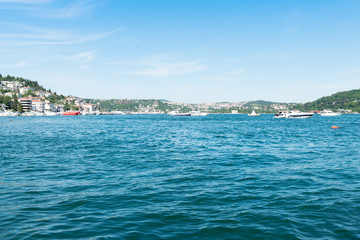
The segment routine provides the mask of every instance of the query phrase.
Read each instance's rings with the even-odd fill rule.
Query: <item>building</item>
[[[32,100],[32,110],[38,112],[44,112],[45,108],[45,103],[43,101],[39,100]]]
[[[39,90],[35,92],[36,95],[40,97],[45,97],[46,96],[46,92]]]
[[[7,92],[3,95],[11,97],[16,93],[12,92]]]
[[[44,103],[44,107],[45,111],[48,111],[57,112],[58,108],[57,110],[57,105],[50,102],[51,101],[46,100]]]
[[[32,98],[26,97],[24,98],[20,98],[19,101],[22,106],[22,108],[24,112],[28,112],[32,110]]]
[[[22,85],[20,82],[14,81],[2,81],[2,85],[6,87],[9,90],[14,91],[18,91]]]
[[[81,106],[83,110],[84,113],[88,113],[90,114],[95,112],[96,110],[96,105],[94,104],[85,104]]]
[[[22,87],[24,88],[20,88],[20,90],[19,90],[21,94],[25,94],[26,93],[30,90],[31,91],[35,90],[29,87]]]

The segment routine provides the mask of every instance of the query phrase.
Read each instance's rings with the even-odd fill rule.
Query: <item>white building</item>
[[[94,113],[96,110],[96,105],[94,104],[85,104],[81,106],[83,108],[83,112],[86,113]]]
[[[22,87],[24,88],[20,88],[20,93],[23,94],[27,93],[29,90],[33,91],[33,89],[29,87]]]
[[[45,97],[46,96],[46,92],[39,90],[35,92],[37,96],[41,97]]]
[[[18,91],[22,85],[20,82],[14,81],[2,81],[2,84],[8,89],[12,91]]]
[[[48,111],[57,112],[57,105],[50,102],[51,101],[46,100],[44,103],[44,107],[45,111]]]
[[[37,112],[44,112],[45,108],[45,103],[43,101],[39,100],[32,100],[32,110],[33,110]]]
[[[54,95],[53,94],[49,92],[46,92],[45,95],[45,97],[49,97]]]

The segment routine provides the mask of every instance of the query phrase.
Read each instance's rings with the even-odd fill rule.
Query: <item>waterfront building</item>
[[[45,103],[43,101],[39,100],[32,100],[32,110],[38,112],[44,112],[45,108]]]
[[[28,112],[32,110],[32,99],[28,97],[24,97],[26,98],[20,98],[19,101],[22,106],[22,108],[24,112]]]
[[[80,107],[82,108],[84,113],[88,113],[90,114],[95,112],[96,110],[96,105],[94,104],[85,104]]]
[[[51,101],[45,100],[44,104],[44,108],[46,112],[47,111],[57,112],[57,105],[50,102]]]

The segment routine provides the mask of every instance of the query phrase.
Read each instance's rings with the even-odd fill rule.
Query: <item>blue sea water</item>
[[[0,239],[240,239],[360,239],[360,115],[345,115],[338,117],[327,117],[315,116],[309,119],[273,119],[271,114],[253,118],[245,115],[211,115],[204,117],[173,117],[162,115],[131,115],[127,116],[77,116],[0,118]],[[330,129],[335,124],[341,129]]]

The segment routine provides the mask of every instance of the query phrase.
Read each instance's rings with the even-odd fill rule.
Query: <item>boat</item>
[[[273,118],[286,118],[287,114],[287,112],[285,111],[279,111],[278,114],[277,112]]]
[[[339,116],[342,114],[338,112],[334,112],[330,110],[325,110],[325,109],[319,114],[322,116]]]
[[[208,113],[197,111],[192,111],[190,112],[191,116],[207,116],[208,114]]]
[[[47,111],[44,112],[45,116],[54,116],[58,115],[57,112]]]
[[[67,116],[71,116],[78,115],[81,113],[78,111],[70,111],[66,112],[63,112],[62,115]]]
[[[251,114],[248,114],[248,116],[258,116],[260,115],[256,113],[254,109]]]
[[[293,111],[281,111],[276,114],[275,114],[274,118],[309,118],[313,116],[315,114],[310,112]]]
[[[181,113],[177,110],[173,110],[175,111],[170,111],[168,114],[168,115],[173,116],[191,116],[191,113]]]

